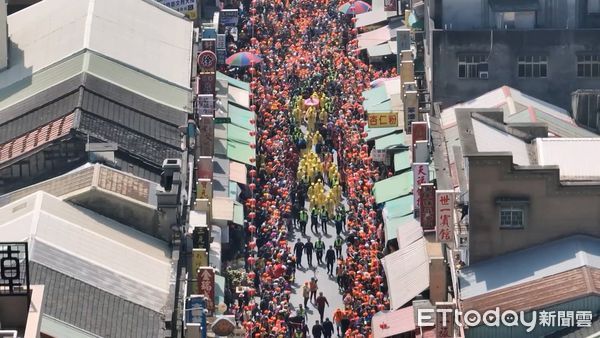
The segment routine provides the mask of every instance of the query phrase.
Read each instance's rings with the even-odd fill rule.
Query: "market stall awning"
[[[408,214],[412,213],[413,209],[414,199],[412,195],[405,195],[407,196],[400,197],[386,202],[382,212],[384,219],[392,219],[408,215]]]
[[[231,120],[231,124],[245,129],[250,131],[256,129],[255,125],[250,122],[251,120],[255,120],[255,115],[252,111],[236,106],[238,105],[230,104],[228,107],[228,115]]]
[[[249,91],[250,87],[249,83],[230,77],[220,72],[216,72],[216,79],[219,80],[223,80],[227,81],[230,86],[234,86],[244,90]]]
[[[228,89],[228,94],[227,96],[229,101],[239,105],[245,108],[249,108],[250,106],[249,91],[235,87],[236,86],[229,86]]]
[[[230,162],[228,158],[217,155],[213,157],[213,182],[212,186],[213,192],[213,196],[220,197],[228,197],[229,175],[230,177],[229,164]]]
[[[413,331],[416,329],[414,314],[414,310],[412,306],[410,306],[394,311],[381,311],[376,313],[372,318],[372,323],[371,321],[373,337],[380,338],[390,337]]]
[[[383,128],[368,128],[368,126],[365,127],[365,132],[367,133],[367,137],[365,139],[367,142],[371,140],[391,134],[395,132],[399,131],[399,129],[395,127]]]
[[[363,102],[363,107],[367,110],[372,106],[379,104],[390,99],[389,98],[385,86],[381,86],[379,87],[373,88],[362,92],[362,96],[366,99]]]
[[[244,224],[244,211],[243,206],[242,204],[238,202],[234,202],[234,211],[233,221],[235,224],[242,225]]]
[[[369,12],[358,14],[356,15],[356,19],[355,27],[358,28],[375,24],[389,20],[387,14],[383,9],[377,11],[373,10]]]
[[[214,301],[217,306],[225,301],[225,277],[215,274],[215,297]]]
[[[230,180],[239,183],[243,184],[247,184],[247,169],[245,165],[234,161],[230,161],[229,164],[229,176]]]
[[[412,171],[408,171],[408,172],[400,174],[384,180],[375,183],[374,188],[374,192],[376,203],[382,203],[396,198],[402,196],[410,194],[412,190],[413,180],[413,175]]]
[[[411,167],[411,160],[409,156],[409,152],[408,151],[405,151],[397,153],[394,156],[394,170],[396,171],[400,171],[405,170]]]
[[[367,52],[368,56],[372,58],[375,57],[380,57],[388,55],[392,55],[393,53],[388,42],[386,42],[381,44],[373,46],[367,47]]]
[[[404,223],[408,222],[410,219],[414,219],[414,216],[411,211],[409,214],[402,216],[386,219],[384,220],[385,225],[384,230],[386,242],[387,241],[397,238],[397,231],[400,226]],[[408,197],[412,200],[412,195],[408,195]],[[412,205],[411,208],[412,210]]]
[[[250,145],[237,142],[233,140],[227,140],[227,156],[231,159],[249,165],[254,166],[253,159],[255,159],[256,154],[254,149],[251,148]]]
[[[400,146],[404,146],[405,140],[405,133],[395,133],[385,136],[384,136],[375,140],[375,150],[384,150]]]
[[[392,31],[396,34],[394,29],[393,30],[387,25],[386,26],[364,33],[360,34],[359,33],[357,37],[358,41],[358,48],[363,49],[372,46],[378,45],[384,43],[392,39]]]
[[[421,226],[420,221],[414,218],[412,214],[410,219],[405,219],[396,229],[396,236],[398,244],[399,249],[407,247],[418,240],[423,237],[423,230]]]
[[[232,221],[233,219],[234,204],[234,200],[228,197],[213,197],[212,202],[212,219]]]
[[[395,310],[404,305],[424,291],[429,287],[429,259],[426,248],[426,242],[424,238],[420,239],[406,247],[386,256],[385,256],[383,265],[386,274],[391,308]]]
[[[211,229],[210,236],[212,237],[212,241],[209,248],[209,265],[214,267],[219,274],[221,271],[222,244],[222,235],[221,237],[222,229],[218,226],[214,225],[210,227],[210,231]]]

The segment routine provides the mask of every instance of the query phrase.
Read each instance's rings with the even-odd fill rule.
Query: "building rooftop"
[[[473,264],[460,270],[459,277],[461,299],[466,299],[486,294],[495,291],[516,286],[582,267],[588,267],[600,270],[600,239],[582,235],[576,235],[500,256],[491,259]]]
[[[560,175],[561,180],[570,181],[600,181],[600,159],[593,154],[600,154],[600,138],[539,138],[534,141],[537,153],[537,161],[539,165],[555,165],[559,167]]]
[[[0,208],[0,229],[3,239],[9,241],[25,241],[29,243],[30,260],[47,268],[75,279],[113,295],[158,313],[164,313],[170,302],[170,288],[174,274],[169,245],[164,242],[86,209],[72,205],[44,192],[37,192]],[[64,301],[71,301],[67,296]]]
[[[152,1],[144,0],[84,0],[75,2],[68,0],[45,0],[8,16],[9,52],[9,68],[0,75],[0,88],[4,88],[64,59],[83,50],[92,50],[106,56],[177,85],[189,88],[191,71],[193,24],[178,13]]]

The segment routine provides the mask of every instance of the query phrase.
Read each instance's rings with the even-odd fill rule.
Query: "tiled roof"
[[[600,269],[585,267],[581,267],[567,271],[540,279],[495,291],[478,296],[463,300],[463,311],[475,310],[482,313],[490,309],[497,307],[504,310],[509,309],[515,311],[526,311],[543,308],[548,305],[553,305],[568,301],[589,295],[595,295],[600,296],[600,291],[598,278],[600,275]]]
[[[0,145],[0,164],[7,162],[36,149],[38,149],[44,145],[69,134],[73,125],[75,113],[71,113],[62,117],[25,134],[19,136]]]
[[[32,284],[44,284],[44,304],[43,313],[75,326],[103,337],[162,337],[165,333],[163,326],[164,319],[161,314],[123,299],[38,263],[30,262],[30,276]]]

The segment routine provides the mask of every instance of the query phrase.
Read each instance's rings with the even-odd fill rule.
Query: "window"
[[[500,228],[524,228],[525,212],[523,207],[513,206],[503,206],[500,210]]]
[[[548,67],[548,62],[546,56],[522,56],[518,58],[518,76],[525,78],[543,78],[547,77]]]
[[[488,79],[488,61],[486,56],[482,55],[470,55],[468,56],[458,56],[458,77],[462,78],[477,79],[475,78],[484,79]]]
[[[596,78],[600,77],[600,55],[577,55],[577,76],[580,77],[592,78]]]
[[[588,14],[600,14],[600,0],[588,0],[587,3]]]

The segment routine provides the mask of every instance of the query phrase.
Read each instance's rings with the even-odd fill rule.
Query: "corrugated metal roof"
[[[382,203],[396,198],[402,196],[406,195],[412,192],[413,176],[412,170],[375,183],[373,191],[374,195],[376,199],[376,203]]]
[[[8,31],[11,42],[9,50],[10,68],[4,72],[0,80],[0,88],[5,87],[84,49],[92,50],[185,88],[189,87],[191,74],[193,23],[181,17],[145,1],[127,0],[79,1],[75,3],[69,0],[46,0],[8,16]],[[132,17],[143,17],[145,20],[131,20]]]
[[[600,239],[582,235],[576,235],[500,256],[468,266],[460,270],[459,276],[462,300],[488,293],[497,290],[510,287],[557,274],[584,266],[600,269]]]
[[[528,165],[531,163],[526,143],[522,140],[508,133],[499,130],[486,124],[474,119],[472,119],[473,130],[476,142],[477,150],[480,152],[511,152],[513,156],[513,163],[520,165]]]
[[[425,239],[421,238],[408,246],[386,256],[383,260],[383,264],[386,274],[390,301],[391,309],[396,309],[404,305],[429,287],[429,258],[427,252]]]
[[[138,338],[151,337],[161,337],[165,335],[164,320],[162,314],[131,302],[78,280],[67,274],[62,273],[35,262],[30,262],[30,276],[32,284],[44,284],[44,302],[42,312],[67,323],[102,337],[134,337]]]
[[[392,31],[395,38],[395,31],[390,28],[387,24],[386,26],[364,33],[358,34],[357,38],[358,40],[358,48],[363,49],[368,47],[377,45],[383,43],[387,43],[388,40],[391,40],[392,36]]]
[[[534,141],[536,146],[538,163],[540,165],[555,165],[559,166],[561,180],[600,180],[600,158],[594,154],[600,154],[600,138],[539,138]]]
[[[411,306],[394,311],[381,311],[376,313],[372,318],[371,326],[372,328],[374,338],[392,337],[407,332],[414,331],[416,328],[414,317],[414,310],[412,306]]]
[[[371,25],[385,21],[389,20],[387,14],[383,9],[376,11],[374,10],[364,13],[357,14],[356,17],[355,27],[358,28]]]
[[[44,192],[38,192],[0,208],[1,229],[4,240],[15,241],[29,240],[30,260],[67,275],[119,297],[161,313],[168,302],[170,286],[173,271],[168,244],[114,221],[82,208],[74,206]]]
[[[499,307],[504,310],[509,309],[515,311],[528,311],[536,309],[542,309],[546,306],[553,305],[585,296],[590,295],[595,295],[600,296],[600,289],[593,285],[590,275],[600,273],[600,270],[587,267],[578,268],[559,273],[535,280],[498,290],[475,297],[470,298],[462,301],[463,307],[463,311],[475,310],[481,313],[494,308]]]

